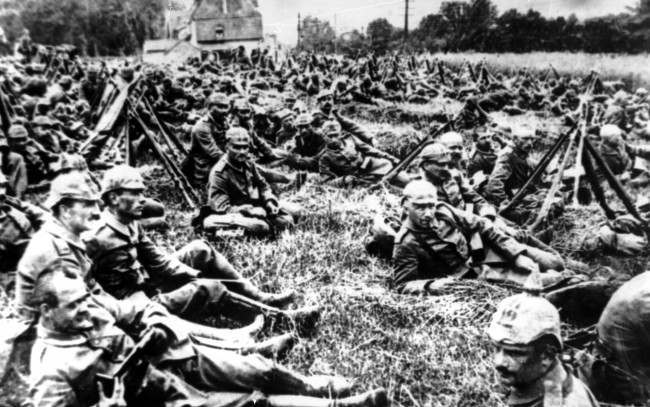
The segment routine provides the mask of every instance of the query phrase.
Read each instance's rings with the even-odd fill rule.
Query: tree
[[[334,42],[336,38],[335,32],[329,22],[311,16],[307,16],[302,20],[300,46],[304,50],[319,52],[334,52]]]
[[[366,31],[369,38],[371,50],[378,54],[384,54],[388,50],[392,37],[396,31],[393,25],[384,18],[376,19],[369,23]]]

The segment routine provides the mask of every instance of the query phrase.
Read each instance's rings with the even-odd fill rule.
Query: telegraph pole
[[[405,0],[404,24],[404,44],[406,44],[408,40],[408,36],[409,28],[408,24],[409,22],[409,0]]]
[[[300,50],[301,40],[301,16],[299,12],[298,14],[298,19],[297,32],[298,36],[297,45],[297,49]]]

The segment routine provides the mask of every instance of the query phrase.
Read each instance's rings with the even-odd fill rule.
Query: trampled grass
[[[384,213],[386,207],[398,205],[399,198],[389,190],[337,189],[309,182],[301,191],[285,191],[283,198],[302,204],[305,213],[295,230],[282,233],[276,240],[262,239],[221,240],[213,243],[242,273],[268,291],[295,289],[300,295],[296,306],[322,304],[324,311],[315,336],[302,339],[282,363],[306,373],[338,374],[357,379],[357,390],[380,386],[386,387],[395,406],[437,407],[441,406],[503,406],[502,389],[496,383],[490,359],[490,346],[484,332],[496,304],[511,292],[507,289],[476,281],[468,281],[451,287],[440,296],[418,297],[397,295],[387,286],[392,267],[389,263],[369,256],[363,247],[373,216]],[[394,108],[395,113],[382,120],[373,120],[366,108],[357,108],[352,117],[362,120],[371,132],[376,133],[379,147],[401,156],[408,150],[404,143],[415,143],[424,133],[412,112],[426,116],[443,108],[438,104],[424,106],[403,106]],[[170,228],[165,234],[152,233],[153,238],[169,252],[198,237],[189,225],[192,214],[186,207],[173,183],[160,167],[154,166],[146,171],[150,195],[166,203]],[[17,405],[24,394],[17,394],[8,387],[4,397],[0,396],[0,404]],[[585,226],[570,219],[562,224],[567,228]],[[572,242],[566,242],[566,253],[571,253]],[[602,259],[582,259],[596,265]]]

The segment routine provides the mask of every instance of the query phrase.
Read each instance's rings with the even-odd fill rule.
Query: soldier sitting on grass
[[[407,216],[395,240],[393,282],[399,292],[411,294],[423,294],[429,292],[436,280],[447,277],[456,278],[478,278],[494,282],[523,284],[530,273],[544,271],[542,275],[546,286],[563,281],[565,277],[558,269],[564,267],[555,254],[531,247],[518,241],[494,225],[489,219],[464,212],[438,200],[436,188],[427,181],[413,181],[403,190],[403,204]]]

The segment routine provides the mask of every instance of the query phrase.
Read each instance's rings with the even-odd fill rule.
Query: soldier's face
[[[533,148],[535,139],[533,135],[522,135],[515,137],[514,142],[517,147],[521,150],[527,153],[529,153]]]
[[[409,218],[413,225],[420,228],[429,228],[433,224],[435,217],[435,213],[436,197],[431,195],[424,197],[419,197],[416,199],[410,200],[407,206],[407,210]]]
[[[520,387],[531,383],[542,377],[549,366],[549,361],[544,359],[541,353],[536,350],[534,346],[523,346],[507,345],[499,343],[494,343],[495,349],[493,360],[495,368],[503,385],[510,387]]]
[[[221,117],[227,115],[229,110],[230,106],[226,104],[222,104],[218,103],[220,104],[212,104],[209,109],[210,109],[210,112],[213,117]]]
[[[50,322],[51,326],[56,332],[77,333],[85,331],[93,327],[88,306],[89,304],[89,294],[82,279],[78,278],[73,279],[65,278],[65,283],[60,287],[56,287],[58,303],[57,307],[50,307],[46,305],[41,305],[41,312],[44,318]],[[54,279],[54,282],[62,281],[62,279]]]
[[[324,97],[320,99],[319,100],[320,107],[325,111],[329,111],[332,109],[333,105],[333,98],[329,96],[328,97]]]
[[[431,160],[423,161],[421,167],[425,173],[428,178],[431,178],[436,181],[443,181],[449,179],[451,175],[450,169],[454,167],[451,158],[447,159],[443,159],[435,161]]]
[[[229,158],[232,162],[240,164],[245,164],[249,158],[250,148],[249,144],[239,143],[228,143],[228,150]]]
[[[100,214],[97,202],[93,201],[75,201],[66,211],[65,215],[72,232],[77,235],[89,230],[92,228],[94,221],[98,220]]]
[[[141,219],[145,203],[144,191],[138,189],[136,190],[126,189],[115,195],[116,196],[113,203],[115,211],[121,216],[128,219]]]
[[[309,133],[311,125],[299,125],[297,126],[296,127],[299,135],[305,135]]]

